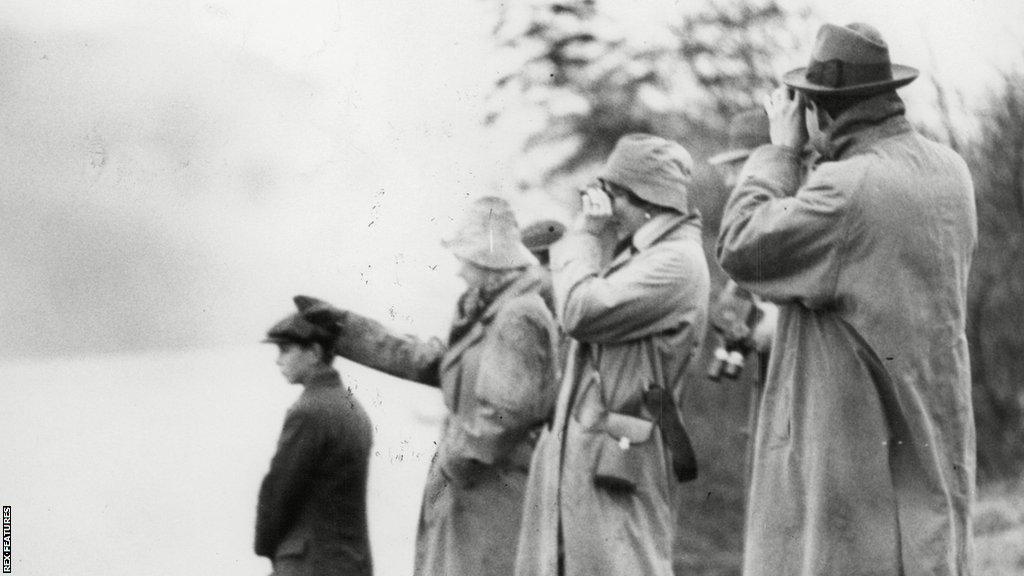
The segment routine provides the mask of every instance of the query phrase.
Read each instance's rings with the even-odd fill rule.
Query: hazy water
[[[13,506],[14,575],[176,575],[191,573],[231,576],[270,573],[269,562],[251,553],[256,494],[271,457],[286,409],[302,390],[286,384],[274,365],[274,348],[255,346],[243,348],[0,365],[0,504]],[[375,450],[369,486],[370,531],[378,576],[409,574],[421,490],[444,409],[438,392],[339,361],[337,367],[368,411],[375,427]]]

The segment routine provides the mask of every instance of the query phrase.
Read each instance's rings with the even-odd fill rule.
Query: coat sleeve
[[[432,386],[439,386],[439,366],[446,348],[445,344],[438,338],[423,340],[410,335],[397,334],[376,321],[349,311],[341,311],[337,320],[341,330],[341,334],[335,347],[335,353],[340,356],[366,366],[400,378]]]
[[[812,309],[827,306],[834,298],[844,237],[848,234],[844,227],[849,208],[849,193],[863,177],[863,166],[854,161],[824,163],[800,188],[800,158],[794,150],[777,146],[762,146],[751,155],[724,210],[718,241],[717,254],[720,265],[739,285],[768,300],[777,302],[798,301]]]
[[[636,254],[626,265],[605,277],[600,276],[602,264],[600,239],[589,234],[576,233],[552,249],[554,288],[562,325],[566,332],[577,340],[602,344],[626,342],[662,332],[678,322],[678,311],[695,305],[689,299],[694,291],[686,286],[691,272],[686,255],[675,246],[656,244]]]
[[[480,366],[475,387],[475,408],[464,418],[459,419],[447,452],[443,455],[442,468],[448,476],[465,485],[472,483],[473,468],[479,465],[493,465],[509,458],[531,431],[549,418],[553,412],[556,394],[556,377],[557,333],[553,319],[540,298],[511,302],[497,317],[485,348],[481,353]]]
[[[257,555],[272,558],[278,546],[291,528],[300,509],[319,457],[322,440],[321,430],[317,425],[314,415],[292,409],[286,418],[280,438],[268,472],[261,485],[258,498],[255,541],[255,551]]]

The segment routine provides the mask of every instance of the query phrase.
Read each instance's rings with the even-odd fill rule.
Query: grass
[[[976,554],[975,559],[976,575],[981,576],[1018,576],[1024,573],[1024,481],[1004,482],[982,487],[974,513],[974,527]]]

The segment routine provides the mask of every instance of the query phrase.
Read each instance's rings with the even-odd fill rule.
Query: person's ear
[[[824,108],[819,106],[813,100],[807,99],[808,113],[815,114],[816,116],[817,122],[819,129],[823,129],[830,125],[833,121],[833,119],[829,113]]]

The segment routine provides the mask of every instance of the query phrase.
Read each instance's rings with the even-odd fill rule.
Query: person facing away
[[[755,350],[763,360],[767,358],[778,315],[778,307],[739,287],[731,278],[720,292],[710,310],[710,323],[720,335],[724,350],[739,350],[743,355]],[[718,169],[727,188],[732,189],[736,186],[740,172],[752,152],[761,145],[770,143],[768,118],[763,108],[741,112],[730,121],[728,149],[708,159],[708,163]],[[750,318],[734,317],[733,311],[747,311],[752,307]]]
[[[895,91],[918,76],[915,69],[890,63],[887,45],[877,30],[867,24],[825,25],[819,30],[809,66],[789,72],[767,103],[773,144],[757,149],[747,162],[723,215],[718,247],[720,264],[741,286],[780,305],[780,315],[757,432],[743,568],[745,576],[843,574],[926,576],[971,574],[972,555],[971,512],[975,488],[975,436],[965,318],[968,273],[978,234],[972,183],[964,161],[952,150],[919,136],[904,117],[904,104]],[[799,151],[808,139],[821,155],[816,168],[800,186]]]
[[[472,203],[462,218],[455,236],[443,242],[461,262],[460,274],[468,288],[459,300],[457,314],[446,342],[396,334],[375,321],[309,297],[303,304],[309,312],[327,317],[338,326],[341,336],[333,352],[346,358],[398,377],[440,388],[448,411],[435,455],[428,472],[419,519],[414,570],[415,575],[476,576],[511,576],[531,454],[541,427],[551,417],[556,391],[557,326],[540,293],[544,286],[542,270],[521,241],[517,223],[506,200],[486,196]]]
[[[283,319],[268,331],[266,341],[279,347],[277,363],[288,383],[302,385],[303,392],[288,411],[276,450],[259,492],[256,521],[255,553],[272,560],[274,576],[372,576],[372,563],[368,533],[366,498],[369,461],[372,442],[372,424],[363,408],[332,367],[333,345],[338,331],[329,323],[316,321],[298,311]]]
[[[705,330],[710,275],[702,247],[700,216],[687,202],[692,166],[690,155],[677,143],[642,133],[621,137],[595,183],[583,192],[583,210],[570,232],[551,249],[553,281],[560,323],[572,339],[552,425],[543,432],[534,456],[524,509],[516,572],[520,576],[671,575],[678,481],[691,479],[695,473],[693,454],[678,409],[685,369],[698,350]]]

